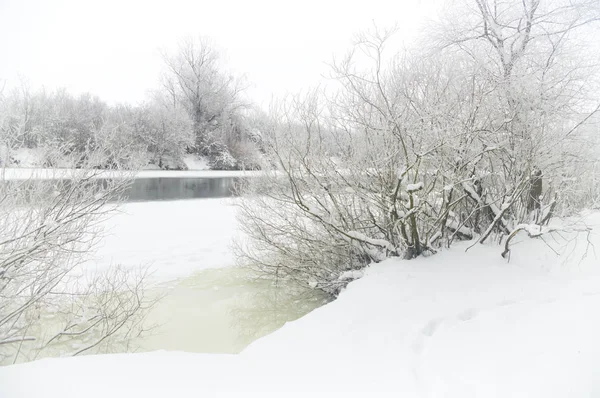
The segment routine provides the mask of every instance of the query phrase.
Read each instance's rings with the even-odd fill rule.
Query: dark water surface
[[[222,198],[234,196],[234,186],[239,179],[232,177],[209,178],[177,177],[169,177],[165,178],[136,178],[131,186],[125,191],[126,202],[136,202],[208,198]]]
[[[211,198],[223,198],[235,196],[234,188],[241,179],[236,177],[155,177],[153,178],[136,178],[125,190],[123,196],[123,202],[137,202],[160,201]],[[69,190],[74,180],[66,179],[32,179],[30,180],[10,180],[4,182],[9,190],[14,189],[20,191],[26,201],[46,198],[51,201],[55,191]],[[89,189],[95,192],[99,187],[106,188],[115,180],[98,178],[91,181],[86,181],[80,190],[84,191]]]

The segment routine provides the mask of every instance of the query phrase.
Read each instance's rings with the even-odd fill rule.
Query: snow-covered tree
[[[195,140],[195,148],[198,153],[209,156],[210,145],[218,141],[220,137],[215,136],[214,132],[227,127],[229,117],[243,106],[239,96],[243,88],[240,80],[235,78],[224,71],[220,56],[213,44],[204,38],[197,39],[189,38],[181,42],[177,54],[164,56],[168,71],[163,77],[163,85],[169,97],[174,103],[185,107],[192,121]]]
[[[279,170],[264,179],[252,180],[245,189],[251,195],[241,204],[241,222],[250,240],[238,249],[242,262],[275,276],[291,278],[336,295],[353,271],[391,255],[411,258],[433,252],[457,239],[475,239],[483,243],[491,237],[506,238],[522,223],[544,225],[556,211],[572,212],[591,202],[589,191],[574,183],[576,174],[598,166],[598,152],[588,137],[598,110],[597,59],[591,59],[579,34],[598,19],[597,1],[473,0],[426,37],[427,46],[390,56],[386,49],[392,32],[376,30],[359,36],[356,47],[344,58],[333,63],[332,77],[338,84],[325,95],[320,90],[285,103],[272,114],[270,152]]]
[[[187,149],[193,145],[194,141],[191,122],[187,114],[183,108],[172,103],[159,93],[155,93],[151,100],[134,110],[131,122],[137,142],[144,145],[150,157],[149,162],[163,169],[184,167],[183,158]]]

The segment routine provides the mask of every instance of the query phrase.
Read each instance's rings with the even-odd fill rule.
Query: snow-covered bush
[[[264,159],[256,143],[245,137],[243,139],[236,141],[231,140],[228,145],[229,151],[236,160],[236,168],[243,170],[260,170],[263,165]]]
[[[317,287],[334,295],[344,283],[339,276],[390,256],[414,257],[432,253],[458,239],[476,239],[481,242],[508,236],[519,224],[545,224],[559,208],[573,211],[590,204],[592,194],[573,178],[598,164],[598,150],[589,144],[582,156],[579,145],[599,107],[592,99],[598,88],[594,63],[577,61],[577,29],[588,26],[590,15],[600,15],[597,3],[560,1],[541,5],[538,0],[518,1],[476,1],[476,9],[460,8],[461,13],[426,38],[436,47],[403,52],[391,58],[384,52],[392,32],[377,31],[360,36],[356,48],[345,58],[334,63],[332,73],[337,85],[326,95],[319,90],[284,103],[273,115],[269,131],[269,155],[276,160],[278,171],[248,183],[244,191],[249,195],[241,204],[241,223],[250,240],[238,250],[242,262],[275,276],[294,279],[309,287]]]
[[[236,115],[227,115],[227,113],[219,123],[219,127],[214,129],[207,137],[205,146],[203,152],[209,160],[210,167],[214,170],[225,170],[248,169],[253,170],[261,168],[263,158],[257,143],[253,139],[257,139],[256,135],[252,136],[250,133],[250,127],[245,119]]]
[[[161,169],[170,169],[185,170],[186,166],[183,160],[187,149],[193,146],[194,140],[191,121],[183,108],[171,104],[161,93],[155,93],[151,101],[139,107],[133,111],[133,129],[136,140],[144,145],[149,156],[149,163],[157,166]]]
[[[233,170],[237,169],[237,160],[230,154],[229,150],[226,145],[220,142],[213,142],[209,147],[208,153],[209,159],[209,165],[212,170]]]

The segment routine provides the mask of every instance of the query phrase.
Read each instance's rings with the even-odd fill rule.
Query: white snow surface
[[[208,160],[204,157],[198,156],[193,154],[189,154],[184,157],[183,161],[188,168],[188,170],[209,170],[210,168]]]
[[[563,255],[557,258],[540,239],[521,238],[513,247],[510,263],[500,257],[501,247],[478,245],[465,252],[468,242],[433,256],[409,261],[391,259],[369,267],[364,277],[351,283],[338,299],[254,343],[239,355],[212,355],[162,351],[140,354],[126,354],[50,359],[0,368],[0,398],[211,397],[233,396],[288,397],[336,397],[340,396],[385,397],[499,397],[600,397],[600,262],[591,251],[584,257],[586,236],[561,247]],[[586,216],[586,223],[600,229],[600,212]],[[600,244],[598,232],[589,237],[596,245]]]
[[[419,183],[412,184],[408,184],[407,187],[407,192],[413,192],[421,190],[424,186],[424,183],[422,182],[417,182]]]
[[[11,157],[17,162],[22,165],[26,165],[28,167],[38,167],[43,166],[43,159],[45,156],[45,150],[41,148],[37,148],[33,149],[29,148],[20,148],[10,152]]]
[[[386,241],[388,240],[371,238],[364,234],[357,231],[349,231],[345,234],[352,238],[360,241],[365,242],[371,245],[376,246],[383,248],[388,248],[392,251],[394,249],[390,242]]]
[[[532,237],[541,235],[542,233],[542,227],[536,224],[520,224],[516,226],[514,230],[524,230]]]
[[[84,265],[90,269],[103,270],[115,265],[119,265],[129,269],[149,266],[153,280],[162,282],[187,276],[204,269],[231,266],[234,262],[231,252],[231,240],[238,237],[236,214],[235,199],[202,199],[170,202],[148,202],[123,204],[116,215],[104,222],[106,235],[90,262]]]
[[[364,276],[364,271],[360,270],[349,270],[351,271],[346,271],[341,274],[338,279],[341,280],[354,280],[359,279]]]

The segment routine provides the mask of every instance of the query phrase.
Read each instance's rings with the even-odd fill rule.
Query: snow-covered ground
[[[188,170],[209,170],[210,168],[208,159],[195,155],[189,154],[184,156],[183,163],[187,166]]]
[[[495,246],[475,246],[465,253],[466,243],[434,256],[410,261],[392,259],[370,267],[363,278],[351,283],[337,300],[255,342],[239,355],[212,355],[162,351],[140,354],[125,354],[44,360],[0,369],[0,396],[4,398],[103,397],[272,396],[309,396],[480,397],[600,397],[600,263],[583,233],[575,243],[549,239],[548,243],[563,254],[558,258],[542,241],[523,238],[513,248],[510,263],[500,257],[500,248]],[[586,222],[600,229],[600,213],[587,215]],[[596,231],[588,239],[598,247],[600,237]]]

